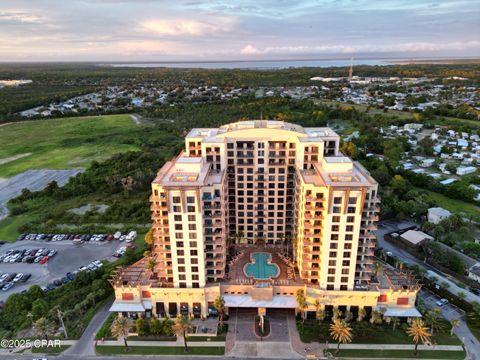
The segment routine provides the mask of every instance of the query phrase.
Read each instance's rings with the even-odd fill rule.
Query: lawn
[[[383,324],[381,325],[373,325],[366,321],[359,322],[351,322],[350,325],[353,330],[353,343],[362,344],[413,344],[411,339],[406,333],[405,328],[406,324],[400,324],[394,331],[392,325]],[[332,343],[336,342],[329,336],[329,329],[330,323],[326,322],[317,323],[315,320],[306,320],[302,327],[302,322],[297,322],[297,327],[301,340],[306,343],[314,341],[326,342],[327,340]],[[451,336],[449,331],[437,333],[432,337],[432,343],[439,345],[461,345],[460,340],[455,336]]]
[[[380,350],[374,349],[370,350],[358,349],[348,349],[342,350],[341,348],[339,353],[335,353],[335,349],[330,349],[330,352],[337,357],[347,357],[370,358],[410,358],[414,359],[416,358],[423,359],[465,359],[465,351],[454,351],[432,350],[419,350],[416,356],[413,355],[413,350]]]
[[[70,347],[70,345],[59,345],[61,346],[49,347],[32,347],[32,353],[55,354],[58,354],[64,351]]]
[[[129,132],[137,127],[129,115],[108,115],[100,116],[43,120],[14,123],[0,127],[0,177],[8,178],[27,170],[44,168],[51,169],[65,169],[85,167],[93,160],[104,160],[116,153],[132,150],[138,150],[138,147],[130,143]],[[6,160],[13,157],[17,159]]]
[[[189,352],[185,353],[183,347],[169,347],[153,346],[149,347],[143,346],[132,346],[126,354],[124,346],[98,346],[97,344],[96,349],[97,354],[102,355],[123,355],[127,354],[130,355],[177,355],[181,356],[186,355],[201,355],[220,356],[224,355],[225,347],[189,347]]]
[[[462,214],[467,217],[471,217],[474,221],[480,222],[480,207],[474,205],[470,203],[459,200],[452,199],[441,194],[420,188],[414,188],[420,191],[427,193],[437,204],[437,205],[450,211],[453,213]]]

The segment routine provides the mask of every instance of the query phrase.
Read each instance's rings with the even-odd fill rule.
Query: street
[[[470,302],[476,302],[480,303],[480,297],[472,293],[466,288],[461,288],[453,281],[451,276],[442,273],[438,270],[420,260],[406,251],[389,242],[384,239],[384,234],[398,229],[392,223],[394,222],[380,222],[378,230],[374,231],[377,237],[378,247],[382,248],[386,251],[390,251],[395,256],[407,264],[415,264],[428,271],[428,275],[429,277],[433,276],[437,278],[440,285],[443,281],[449,285],[448,290],[457,296],[460,293],[465,294],[465,299]]]

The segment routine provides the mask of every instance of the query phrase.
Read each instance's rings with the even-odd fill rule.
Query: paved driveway
[[[461,321],[460,325],[454,329],[454,333],[461,339],[472,360],[480,360],[480,342],[476,338],[470,331],[467,326],[463,312],[457,308],[449,304],[442,307],[441,308],[442,315],[448,320],[457,319]],[[424,300],[425,306],[430,309],[437,307],[439,307],[434,303],[441,298],[425,290],[421,290],[419,297]]]

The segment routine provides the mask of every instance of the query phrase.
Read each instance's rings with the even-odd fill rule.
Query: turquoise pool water
[[[278,276],[280,271],[277,265],[273,264],[269,264],[268,261],[271,257],[271,255],[267,253],[252,253],[253,262],[246,264],[245,269],[245,274],[250,277],[254,277],[256,279],[264,280]]]

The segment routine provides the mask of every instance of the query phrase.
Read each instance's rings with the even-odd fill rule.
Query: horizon
[[[4,0],[0,12],[0,48],[3,62],[204,62],[244,61],[315,60],[321,57],[363,58],[475,58],[480,57],[480,42],[477,35],[480,31],[480,0],[402,0],[383,1],[377,0],[342,0],[266,1],[259,4],[252,0],[245,0],[235,4],[225,1],[186,0],[181,2],[145,0],[75,0],[64,3],[57,0],[44,0],[33,2],[26,0]]]

